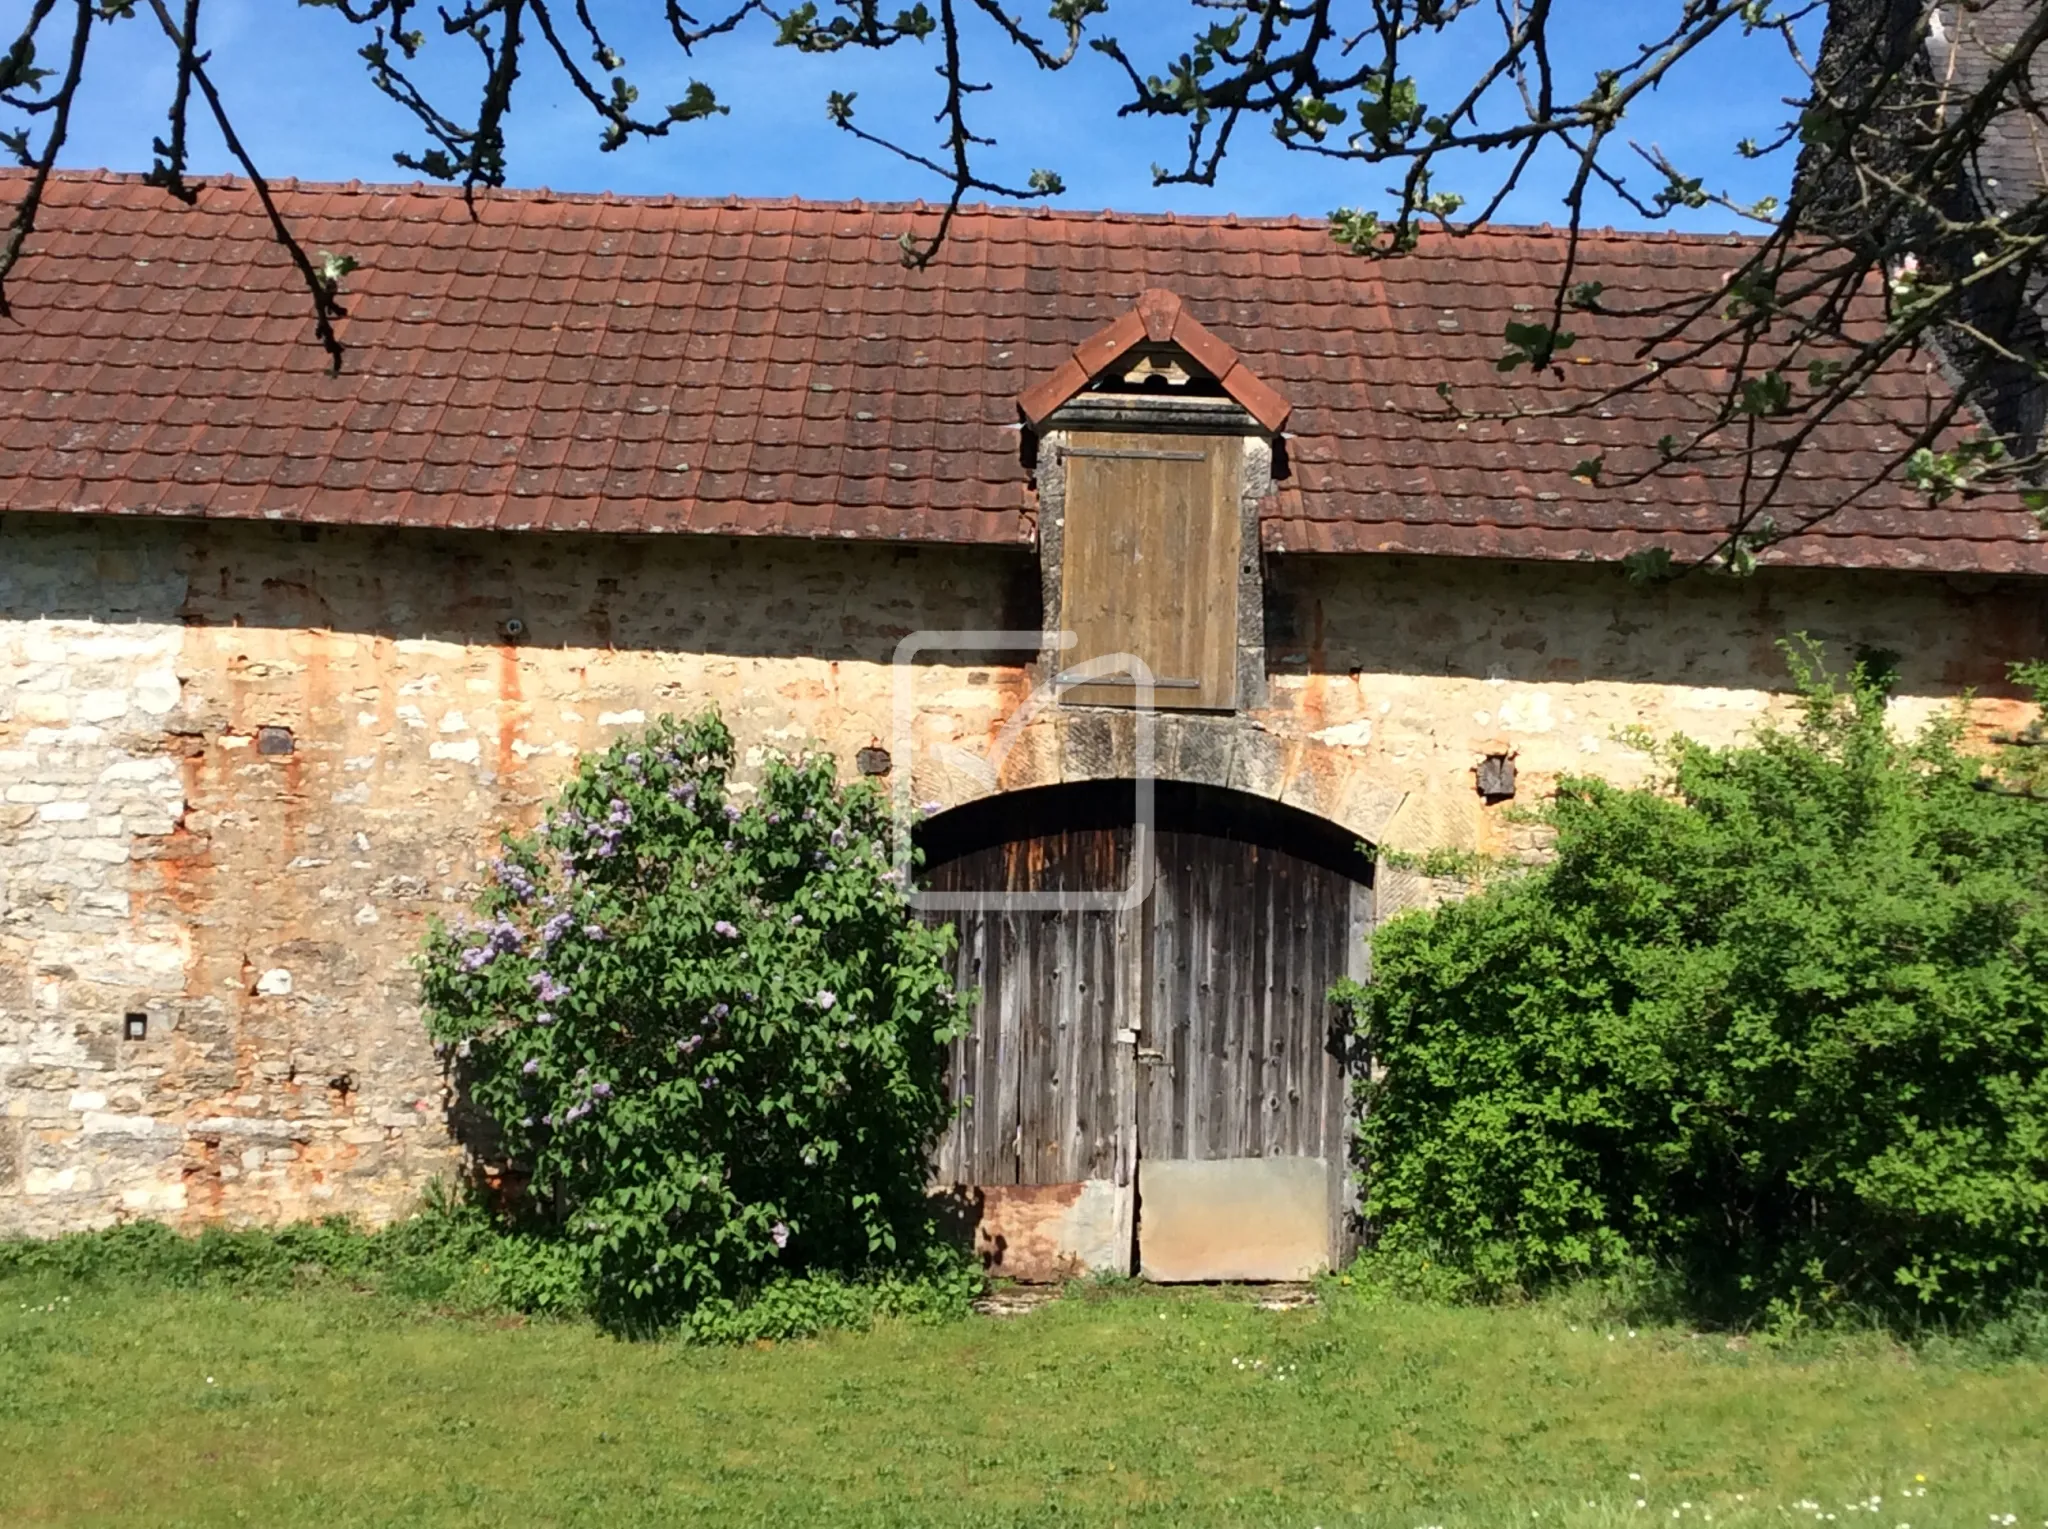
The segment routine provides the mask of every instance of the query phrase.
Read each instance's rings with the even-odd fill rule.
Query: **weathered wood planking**
[[[1142,1028],[1139,1109],[1141,1158],[1204,1159],[1290,1155],[1336,1159],[1345,1154],[1349,1130],[1343,1060],[1330,1044],[1334,1018],[1327,990],[1350,970],[1349,944],[1354,935],[1353,883],[1345,876],[1276,849],[1198,834],[1160,833],[1158,886],[1152,902],[1149,1004]]]
[[[1064,455],[1067,478],[1061,560],[1061,623],[1080,639],[1065,659],[1070,666],[1111,653],[1136,653],[1167,684],[1153,696],[1157,708],[1231,709],[1236,703],[1236,650],[1241,518],[1238,500],[1243,442],[1237,437],[1112,433],[1077,434]],[[1069,699],[1095,704],[1132,704],[1129,685],[1078,686]]]
[[[981,994],[974,1028],[953,1047],[948,1073],[960,1111],[941,1143],[934,1168],[942,1182],[981,1185],[1050,1185],[1112,1175],[1119,1108],[1115,1080],[1115,915],[1108,912],[967,911],[944,916],[958,928],[955,981]],[[1129,830],[1089,830],[1014,841],[934,867],[926,882],[937,890],[1102,890],[1127,873]]]
[[[982,910],[951,915],[960,931],[956,980],[981,994],[972,1032],[955,1045],[948,1075],[964,1107],[940,1146],[935,1169],[943,1183],[1017,1190],[1089,1183],[1142,1193],[1144,1162],[1313,1159],[1330,1165],[1329,1242],[1332,1260],[1348,1252],[1350,1110],[1342,1046],[1334,1045],[1330,985],[1363,969],[1352,949],[1370,923],[1371,891],[1339,872],[1273,847],[1194,832],[1160,829],[1152,835],[1158,870],[1152,898],[1136,912]],[[933,868],[929,884],[954,891],[1105,891],[1129,875],[1131,831],[1126,827],[1042,834],[970,853]],[[1102,1246],[1132,1247],[1131,1201],[1113,1206],[1122,1221],[1099,1239]],[[1035,1204],[1010,1198],[1005,1215]],[[1143,1238],[1142,1205],[1135,1208],[1137,1241]]]

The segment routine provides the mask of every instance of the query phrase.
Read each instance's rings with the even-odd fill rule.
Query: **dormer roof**
[[[1020,412],[1034,428],[1137,350],[1147,345],[1174,347],[1243,408],[1268,434],[1280,433],[1292,408],[1284,395],[1257,376],[1232,347],[1196,320],[1176,293],[1163,287],[1144,290],[1129,310],[1076,345],[1056,369],[1019,397]]]

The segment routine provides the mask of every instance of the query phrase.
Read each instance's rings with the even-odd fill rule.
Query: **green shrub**
[[[728,785],[733,740],[715,716],[665,721],[585,762],[532,838],[508,839],[472,926],[435,929],[422,962],[429,1028],[455,1050],[466,1097],[492,1121],[514,1167],[527,1177],[530,1224],[577,1250],[606,1318],[631,1326],[670,1324],[708,1301],[740,1305],[790,1275],[923,1269],[936,1237],[924,1190],[930,1150],[948,1115],[941,1074],[946,1046],[966,1023],[967,1001],[949,987],[949,932],[916,921],[886,849],[891,829],[885,801],[868,786],[838,787],[830,758],[770,762],[757,792],[745,802]]]
[[[140,1222],[46,1240],[0,1240],[0,1288],[12,1283],[38,1291],[93,1289],[211,1290],[260,1296],[334,1283],[407,1303],[462,1313],[510,1312],[565,1317],[588,1315],[594,1304],[580,1247],[557,1238],[505,1230],[481,1207],[432,1195],[420,1213],[372,1231],[340,1218],[268,1228],[211,1229],[184,1236],[159,1223]],[[700,1305],[678,1331],[681,1336],[704,1342],[779,1340],[839,1329],[866,1329],[883,1317],[931,1323],[967,1313],[982,1284],[978,1270],[941,1253],[919,1268],[850,1279],[819,1273],[783,1276],[741,1299],[716,1299]]]
[[[1886,730],[1883,688],[1862,670],[1840,686],[1799,665],[1808,696],[1800,722],[1722,750],[1681,739],[1658,753],[1668,775],[1657,789],[1623,790],[1568,778],[1545,814],[1556,830],[1555,860],[1442,909],[1393,921],[1374,937],[1375,984],[1344,989],[1380,1074],[1362,1088],[1367,1214],[1386,1258],[1443,1258],[1488,1293],[1649,1267],[1667,1273],[1696,1314],[1796,1324],[1850,1308],[1916,1324],[1987,1318],[2010,1308],[2048,1272],[2048,808],[1963,753],[1953,719],[1906,740]]]
[[[560,1302],[510,1300],[498,1277],[534,1259],[526,1240],[502,1232],[482,1210],[435,1197],[420,1214],[372,1232],[342,1217],[270,1228],[211,1228],[184,1236],[157,1222],[137,1222],[45,1240],[0,1240],[0,1280],[22,1280],[69,1287],[217,1289],[251,1293],[283,1291],[309,1283],[336,1282],[411,1299],[483,1309],[562,1309]]]

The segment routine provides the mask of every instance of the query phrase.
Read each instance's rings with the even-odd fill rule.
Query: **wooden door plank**
[[[1157,708],[1231,709],[1236,703],[1236,627],[1241,518],[1238,497],[1244,443],[1236,437],[1168,436],[1093,432],[1076,436],[1066,455],[1066,492],[1061,544],[1061,623],[1082,639],[1069,658],[1074,663],[1113,652],[1134,652],[1167,684],[1153,698]],[[1133,704],[1129,685],[1077,686],[1069,699],[1088,704]]]
[[[1276,988],[1285,980],[1277,959],[1275,905],[1279,867],[1253,848],[1248,868],[1256,911],[1237,936],[1249,955],[1250,981],[1244,1000],[1249,1016],[1244,1045],[1256,1064],[1242,1110],[1242,1156],[1264,1156],[1274,1148],[1273,1129],[1278,1116],[1277,1097],[1281,1081],[1275,1068],[1273,1008]]]

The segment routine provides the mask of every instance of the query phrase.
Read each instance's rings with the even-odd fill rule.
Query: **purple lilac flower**
[[[693,1034],[677,1042],[677,1050],[683,1056],[688,1056],[694,1053],[703,1043],[703,1036],[699,1034]]]
[[[556,1017],[549,1011],[543,1010],[537,1012],[535,1016],[535,1024],[540,1025],[551,1025]]]
[[[568,989],[557,981],[550,973],[543,969],[530,974],[529,982],[535,989],[539,1001],[544,1004],[554,1003],[568,995]]]
[[[567,932],[574,922],[574,915],[566,910],[554,914],[541,929],[541,938],[544,945],[552,946]]]
[[[602,1080],[592,1085],[591,1092],[595,1097],[604,1098],[610,1097],[613,1091],[611,1083]]]
[[[892,868],[879,874],[878,880],[887,884],[895,884],[903,881],[903,872],[898,868]]]
[[[804,916],[800,913],[791,916],[788,921],[789,927],[794,928],[801,926],[804,922]]]
[[[834,848],[843,848],[847,842],[847,835],[844,827],[835,827],[830,836],[830,841]]]
[[[488,930],[484,944],[465,950],[460,960],[463,970],[470,972],[479,972],[501,955],[518,952],[524,940],[519,930],[501,915]]]
[[[492,868],[496,879],[520,902],[532,901],[536,888],[525,867],[515,860],[502,857],[493,862]]]
[[[728,920],[719,920],[714,923],[713,932],[727,939],[737,938],[739,933],[737,927]]]
[[[821,988],[817,993],[814,1001],[819,1008],[827,1010],[833,1007],[836,1002],[836,994],[827,989]]]
[[[767,821],[771,826],[780,824],[782,820],[782,816],[778,811],[768,814]]]
[[[779,1250],[787,1247],[790,1235],[789,1228],[782,1221],[776,1221],[770,1229],[770,1239]]]
[[[736,847],[736,841],[729,838],[724,841],[723,848],[724,852],[729,855],[733,853]]]
[[[927,817],[934,815],[942,809],[943,803],[934,800],[922,803],[919,810]]]
[[[586,923],[583,932],[587,938],[596,941],[601,941],[606,937],[604,928],[599,922]]]
[[[522,1072],[526,1075],[531,1076],[537,1074],[540,1066],[538,1058],[529,1058],[523,1063]]]
[[[723,810],[727,821],[736,822],[742,817],[742,810],[737,804],[727,803]]]
[[[685,781],[671,786],[668,793],[671,798],[689,805],[694,805],[698,792],[698,787],[695,781]]]
[[[541,1116],[541,1123],[545,1126],[552,1127],[555,1123],[555,1117],[552,1113]]]
[[[802,814],[803,821],[811,821],[815,819],[815,809],[807,807]]]
[[[625,765],[636,769],[640,767],[642,760],[642,756],[638,751],[628,753],[625,757]]]

